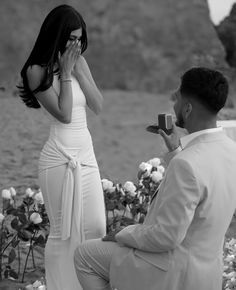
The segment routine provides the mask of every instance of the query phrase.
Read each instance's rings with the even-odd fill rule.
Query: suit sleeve
[[[178,153],[182,151],[182,149],[180,145],[178,148],[177,148],[173,151],[166,153],[164,157],[163,156],[164,161],[166,164],[168,166],[170,162]]]
[[[179,244],[182,242],[191,223],[195,212],[195,210],[200,201],[200,190],[192,169],[186,161],[179,158],[174,158],[170,163],[165,178],[161,187],[154,205],[150,210],[157,213],[151,215],[156,217],[152,218],[152,222],[148,221],[147,223],[129,226],[117,234],[116,237],[117,242],[123,245],[148,252],[162,252],[174,249]]]

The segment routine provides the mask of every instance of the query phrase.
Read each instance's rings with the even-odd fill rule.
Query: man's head
[[[226,79],[220,72],[206,68],[199,67],[197,68],[192,68],[186,72],[184,74],[181,79],[180,87],[174,95],[175,102],[174,107],[175,112],[177,119],[176,124],[181,127],[189,130],[194,132],[194,127],[199,127],[204,126],[204,121],[206,125],[211,123],[211,121],[216,120],[217,114],[224,106],[228,95],[228,83]]]

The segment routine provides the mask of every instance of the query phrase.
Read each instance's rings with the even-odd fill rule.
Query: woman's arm
[[[61,122],[66,124],[71,122],[72,106],[72,91],[70,82],[60,82],[60,92],[59,97],[56,93],[55,90],[51,87],[44,91],[41,91],[35,94],[36,97],[42,106],[54,117]],[[27,75],[29,86],[32,91],[39,86],[44,75],[44,69],[38,65],[34,65],[28,68]],[[70,77],[68,74],[68,78]]]
[[[48,89],[44,91],[41,91],[35,94],[36,97],[45,109],[58,120],[63,123],[71,123],[72,108],[73,96],[72,98],[71,76],[71,72],[74,65],[80,53],[78,43],[75,42],[70,46],[59,60],[61,76],[60,81],[60,92],[59,97],[56,93],[52,86]],[[45,69],[38,65],[34,65],[29,67],[27,71],[27,75],[29,86],[32,91],[36,89],[41,83],[45,73]]]
[[[74,72],[76,77],[80,84],[81,88],[85,95],[88,107],[96,114],[98,114],[101,112],[103,103],[103,97],[96,85],[91,73],[88,65],[84,57],[80,56],[77,61],[74,68]]]

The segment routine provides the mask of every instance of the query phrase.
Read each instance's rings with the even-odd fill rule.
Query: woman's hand
[[[64,78],[69,78],[74,67],[81,53],[81,49],[78,41],[75,41],[71,43],[61,57],[60,52],[59,53],[58,57],[59,61],[59,65],[61,76],[66,77]]]

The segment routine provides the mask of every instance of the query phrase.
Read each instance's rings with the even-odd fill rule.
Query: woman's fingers
[[[79,41],[73,41],[73,42],[69,44],[62,56],[60,56],[60,58],[58,54],[60,64],[61,68],[62,67],[70,72],[71,72],[81,52],[80,43]]]
[[[80,52],[79,42],[77,41],[75,41],[72,46],[69,52],[69,54],[72,58],[74,62],[78,57],[80,53],[79,50]]]
[[[81,48],[79,48],[78,50],[77,48],[76,55],[76,61],[78,59],[81,54]]]
[[[74,52],[76,45],[76,41],[72,42],[69,46],[67,52],[68,50],[68,56],[72,55]]]

